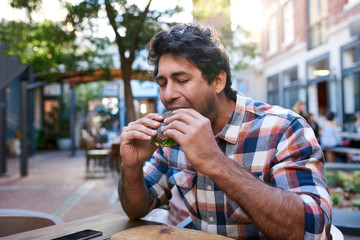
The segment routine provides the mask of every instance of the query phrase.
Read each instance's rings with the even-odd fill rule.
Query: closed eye
[[[156,78],[156,81],[160,87],[161,88],[165,86],[167,82],[168,81],[164,78]]]
[[[189,81],[189,79],[181,79],[177,80],[180,84],[183,84]]]

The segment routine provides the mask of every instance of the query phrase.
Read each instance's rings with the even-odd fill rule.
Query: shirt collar
[[[236,103],[235,108],[229,121],[228,122],[220,132],[214,137],[218,137],[230,143],[235,144],[237,141],[239,134],[240,128],[244,118],[245,114],[246,99],[247,99],[243,94],[238,91],[236,91]]]

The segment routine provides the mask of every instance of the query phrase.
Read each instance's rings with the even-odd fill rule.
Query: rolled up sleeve
[[[304,239],[327,239],[330,233],[332,213],[331,208],[331,198],[327,188],[324,167],[324,157],[320,146],[316,139],[312,130],[302,118],[298,118],[292,122],[286,130],[278,143],[272,169],[272,183],[280,188],[297,193],[303,201],[305,213],[305,234]]]

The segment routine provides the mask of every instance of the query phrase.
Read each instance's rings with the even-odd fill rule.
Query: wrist
[[[122,176],[127,178],[130,179],[134,180],[139,178],[140,176],[142,179],[143,175],[143,163],[131,164],[125,164],[123,161],[122,163],[121,170]]]
[[[215,178],[222,174],[226,167],[229,163],[228,162],[229,160],[227,156],[226,156],[220,151],[221,152],[213,153],[212,156],[209,160],[205,161],[201,168],[203,170],[199,170],[199,171],[208,176],[212,178]]]

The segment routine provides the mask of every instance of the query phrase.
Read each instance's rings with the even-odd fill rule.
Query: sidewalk
[[[0,177],[0,208],[12,208],[39,211],[56,215],[61,218],[66,222],[105,213],[114,213],[126,216],[118,199],[117,190],[119,175],[116,171],[110,171],[104,174],[97,173],[99,177],[87,178],[85,170],[85,155],[83,151],[78,151],[75,157],[70,157],[70,152],[55,151],[39,153],[29,159],[29,167],[28,176],[22,178],[19,173],[19,158],[12,158],[8,159],[8,172],[9,176],[4,177]]]

